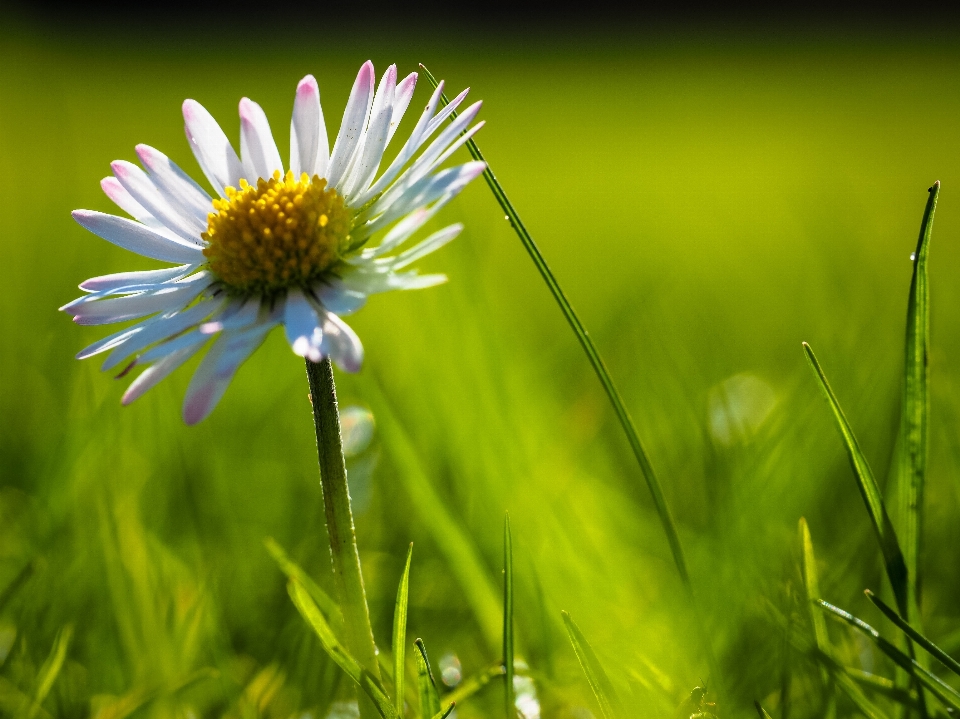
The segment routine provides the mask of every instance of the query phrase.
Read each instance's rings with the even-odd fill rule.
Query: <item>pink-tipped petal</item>
[[[127,161],[118,160],[111,163],[111,168],[116,178],[135,200],[167,228],[186,241],[200,245],[200,233],[206,229],[205,224],[201,227],[197,220],[186,209],[170,204],[150,178],[141,168]]]
[[[341,125],[332,153],[327,175],[327,179],[332,186],[337,186],[348,168],[358,146],[368,118],[373,101],[375,80],[375,75],[372,62],[368,61],[361,67],[350,94]]]
[[[349,197],[366,189],[374,177],[382,159],[388,136],[396,90],[396,65],[391,65],[385,73],[378,88],[371,111],[369,124],[365,130],[355,159],[348,173],[339,184],[345,196]]]
[[[136,151],[143,165],[148,171],[153,182],[170,205],[181,209],[183,213],[188,213],[195,221],[194,225],[201,233],[207,228],[207,216],[213,211],[212,199],[197,183],[163,153],[149,146],[141,144],[136,146]]]
[[[329,157],[329,148],[319,95],[319,88],[313,75],[307,75],[298,85],[291,125],[291,138],[290,165],[295,177],[299,178],[302,173],[306,173],[311,177],[316,174],[323,176]]]
[[[260,106],[248,98],[243,98],[240,102],[239,108],[241,124],[241,158],[246,178],[250,183],[255,185],[258,178],[268,179],[277,171],[283,173],[282,161],[265,114]]]
[[[412,99],[418,78],[418,74],[415,72],[409,75],[405,78],[397,85],[392,118],[388,135],[387,144],[391,141]]]
[[[196,101],[188,99],[183,104],[182,108],[185,125],[185,132],[192,150],[201,168],[214,190],[223,197],[225,187],[230,186],[235,188],[239,187],[239,180],[243,175],[242,165],[239,158],[228,139],[216,121],[205,108]]]

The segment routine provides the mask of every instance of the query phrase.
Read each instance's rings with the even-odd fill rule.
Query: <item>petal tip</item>
[[[308,74],[302,79],[300,81],[297,86],[297,94],[301,96],[308,96],[314,94],[319,94],[318,84],[315,78],[312,74]]]

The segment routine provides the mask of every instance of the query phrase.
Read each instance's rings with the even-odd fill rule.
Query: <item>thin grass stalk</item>
[[[487,163],[483,176],[538,270],[575,334],[599,379],[615,412],[635,456],[652,497],[671,550],[675,564],[685,586],[690,590],[691,584],[686,561],[674,520],[664,498],[661,486],[631,417],[615,384],[599,352],[533,239]],[[465,144],[474,160],[486,162],[476,143],[471,139]],[[435,89],[439,82],[421,62],[421,68]],[[441,102],[445,107],[449,102],[447,96],[442,93]],[[452,122],[458,115],[454,111],[450,118]]]
[[[505,719],[512,719],[516,717],[514,682],[515,667],[514,656],[514,623],[513,619],[514,599],[512,537],[508,513],[505,517],[504,530],[504,610],[503,643],[503,658],[505,673]]]
[[[930,310],[927,260],[940,184],[936,181],[930,190],[923,216],[917,246],[913,256],[914,262],[907,313],[903,394],[900,435],[900,450],[897,464],[899,516],[900,520],[899,533],[908,573],[908,613],[905,620],[919,627],[920,587],[919,560],[922,542],[923,502],[928,450],[929,398],[929,370],[928,366]]]
[[[316,433],[323,499],[335,584],[344,621],[346,645],[357,663],[377,681],[381,678],[370,620],[357,546],[341,440],[340,424],[332,365],[328,357],[319,363],[305,362],[309,385]],[[380,714],[365,694],[359,694],[360,719],[372,719]]]

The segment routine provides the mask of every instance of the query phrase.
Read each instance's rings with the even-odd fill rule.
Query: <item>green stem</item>
[[[328,358],[318,363],[306,362],[306,367],[315,424],[324,508],[336,589],[344,620],[346,645],[354,659],[378,681],[380,676],[358,552],[345,465],[342,450],[340,424],[332,365]],[[361,719],[380,717],[372,702],[363,692],[359,696]]]

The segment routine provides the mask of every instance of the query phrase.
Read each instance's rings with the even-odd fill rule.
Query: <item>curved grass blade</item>
[[[760,719],[773,719],[770,715],[762,706],[759,701],[755,700],[754,705],[759,715]]]
[[[634,454],[652,497],[671,550],[675,564],[683,582],[690,589],[690,579],[685,558],[673,518],[664,498],[661,486],[621,396],[600,354],[579,317],[570,303],[529,232],[487,163],[484,178],[541,275],[586,354],[608,397]],[[465,144],[474,160],[487,162],[474,141],[470,138]],[[420,66],[435,89],[439,82],[421,62]],[[440,100],[445,107],[450,101],[443,93]],[[452,112],[451,121],[457,117],[457,112]]]
[[[415,640],[418,677],[418,686],[422,719],[431,719],[442,711],[437,687],[423,641],[419,638]]]
[[[870,467],[814,353],[810,346],[804,341],[803,346],[807,358],[819,382],[820,387],[833,413],[836,423],[844,442],[857,482],[858,487],[865,503],[877,537],[884,560],[885,569],[896,597],[898,606],[903,614],[907,614],[908,594],[907,585],[908,573],[903,554],[880,491]]]
[[[291,560],[281,545],[271,537],[267,537],[264,541],[265,546],[282,571],[289,579],[297,582],[305,588],[323,613],[331,618],[331,622],[336,626],[342,625],[342,614],[339,606],[300,566]]]
[[[467,699],[475,694],[491,682],[492,680],[505,674],[505,670],[502,664],[496,663],[485,670],[460,683],[455,689],[446,695],[445,699],[457,704],[461,704]]]
[[[27,719],[34,719],[51,689],[65,662],[67,653],[73,634],[73,628],[70,624],[59,630],[50,653],[39,671],[36,691],[29,709],[25,714]]]
[[[317,635],[325,651],[342,670],[356,682],[371,699],[380,714],[386,719],[399,719],[391,701],[377,680],[354,659],[336,637],[317,605],[306,588],[296,580],[291,579],[288,584],[288,592],[298,610]]]
[[[449,706],[444,710],[442,710],[433,716],[431,719],[445,719],[452,713],[455,708],[456,704],[451,702]]]
[[[567,612],[561,611],[562,616],[571,643],[590,686],[599,704],[604,719],[621,719],[626,716],[622,706],[608,677],[588,642],[576,624]]]
[[[916,249],[908,305],[906,330],[904,378],[900,433],[900,447],[897,464],[898,510],[899,528],[904,557],[909,574],[907,620],[919,626],[920,582],[918,558],[920,551],[923,520],[923,502],[928,450],[929,394],[929,372],[928,367],[930,311],[927,260],[940,184],[936,181],[930,189],[922,220]]]
[[[408,608],[409,578],[412,558],[413,543],[410,543],[404,570],[398,589],[395,607],[392,643],[394,662],[394,670],[395,693],[394,697],[396,712],[402,717],[404,700],[403,691],[404,687],[406,635]]]
[[[505,719],[515,719],[516,713],[514,691],[514,633],[513,610],[514,605],[513,588],[513,571],[512,538],[509,517],[506,513],[504,528],[504,607],[503,630],[503,660],[505,671]]]
[[[810,617],[813,628],[817,648],[824,652],[829,653],[831,649],[825,621],[822,611],[816,602],[821,595],[819,589],[818,573],[816,565],[816,559],[809,528],[804,517],[799,520],[799,531],[801,546],[801,568]],[[821,672],[825,687],[829,685],[829,678],[825,669],[821,668]]]
[[[916,630],[889,606],[868,589],[865,594],[883,614],[909,637],[955,674],[960,675],[960,664],[931,641]]]
[[[861,686],[877,694],[888,697],[895,702],[911,709],[919,708],[916,694],[904,688],[897,686],[895,682],[887,678],[849,667],[844,667],[844,671],[847,676]]]
[[[900,667],[905,670],[942,702],[956,710],[960,710],[960,693],[948,685],[879,634],[876,629],[849,613],[820,599],[820,605],[832,614],[854,627],[867,636],[875,643],[877,647]]]

